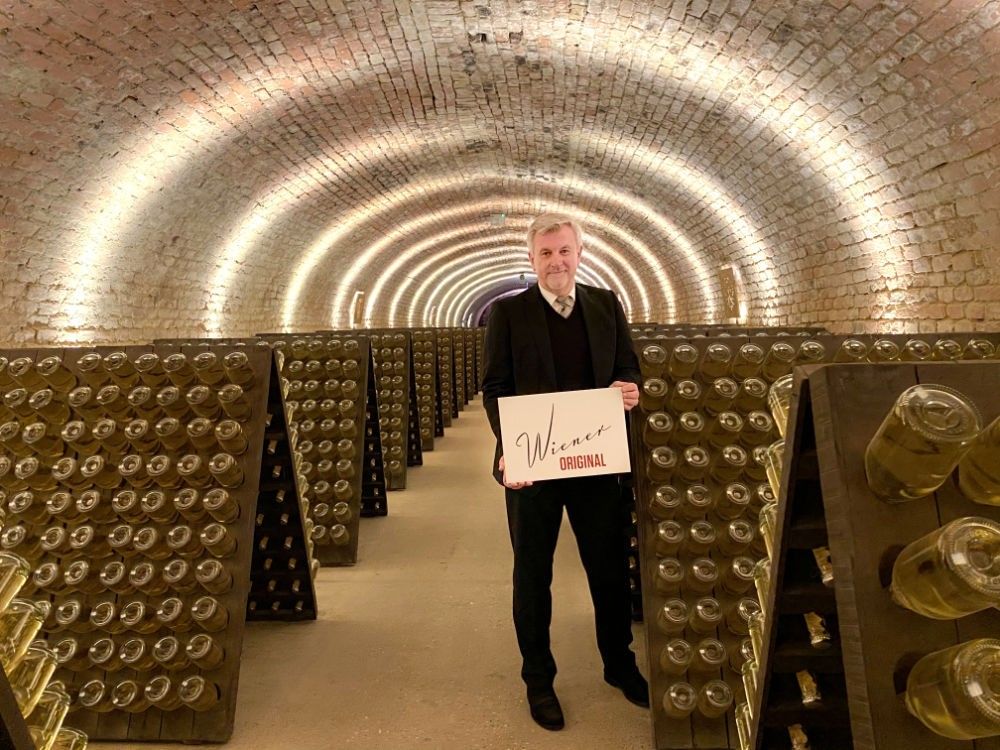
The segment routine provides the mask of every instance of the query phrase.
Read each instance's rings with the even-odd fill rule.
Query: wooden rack
[[[96,740],[153,740],[226,741],[233,728],[250,574],[254,521],[265,428],[265,419],[270,370],[270,349],[244,345],[254,377],[253,384],[243,384],[251,415],[237,416],[248,442],[248,448],[235,458],[243,477],[239,486],[230,488],[229,493],[240,509],[236,520],[224,525],[236,545],[235,552],[220,559],[233,582],[230,591],[213,595],[228,615],[228,624],[212,634],[225,653],[220,665],[206,672],[192,666],[170,674],[175,680],[199,673],[218,690],[219,701],[208,710],[198,712],[185,708],[169,711],[150,709],[132,714],[116,710],[100,713],[78,709],[71,714],[71,723]],[[7,350],[0,353],[9,360],[28,356],[36,362],[45,357],[58,356],[77,382],[89,378],[100,386],[117,384],[110,374],[84,375],[78,362],[86,354],[106,355],[122,350],[133,364],[140,354],[153,353],[163,358],[176,352],[190,357],[210,351],[220,359],[237,349],[232,346],[155,346],[76,348],[40,350]],[[110,601],[118,612],[125,603],[139,601],[154,609],[172,590],[156,596],[143,593],[115,594],[108,590],[92,593],[67,589],[55,594],[40,590],[36,594],[50,596],[55,607],[71,598],[78,599],[88,608]],[[123,668],[107,672],[91,667],[81,671],[58,669],[55,678],[63,681],[72,695],[87,680],[102,679],[112,688],[121,679],[135,679],[141,683],[164,670],[157,668],[137,673]],[[68,523],[58,518],[30,519],[12,513],[6,526],[24,525],[28,539],[35,539],[47,528]],[[207,515],[200,520],[191,517],[167,525],[145,519],[139,526],[154,527],[160,535],[176,524],[189,526],[195,538],[214,519]],[[43,562],[69,565],[63,557],[16,546],[11,550],[27,558],[35,569]],[[177,451],[160,449],[174,461],[183,453],[197,453],[205,462],[220,449],[196,450],[190,444]],[[87,427],[92,427],[98,410],[87,408],[72,414],[72,419],[83,419]],[[131,405],[114,417],[119,426],[141,413]],[[112,489],[102,490],[98,511],[109,512]],[[198,591],[181,595],[185,608],[206,591]],[[200,547],[197,556],[190,559],[191,567],[212,557]],[[81,636],[84,647],[105,634],[93,631]],[[161,626],[145,638],[152,640],[172,633]],[[118,646],[136,633],[110,635]],[[66,446],[62,455],[81,459],[85,457]],[[86,581],[94,584],[101,565],[95,565]],[[179,634],[182,646],[198,630]],[[53,428],[61,428],[67,420],[49,418]],[[24,594],[32,597],[34,584],[30,580]],[[31,452],[25,448],[14,456],[20,460]],[[127,385],[132,376],[122,376],[120,383]],[[51,633],[46,622],[43,633]],[[34,414],[24,420],[35,421]],[[164,490],[172,495],[177,490]]]
[[[361,517],[387,516],[388,512],[388,503],[379,417],[379,412],[375,376],[374,361],[369,353],[369,361],[367,383],[367,396],[365,418],[364,445],[362,473]]]
[[[316,620],[318,608],[315,593],[315,552],[310,533],[314,523],[307,519],[310,510],[308,500],[300,494],[295,475],[295,461],[282,392],[280,373],[285,357],[282,351],[274,351],[271,363],[271,374],[268,392],[268,417],[256,511],[250,592],[247,603],[247,619],[251,621]]]
[[[0,750],[35,750],[35,746],[29,733],[25,720],[21,713],[11,686],[2,665],[0,665]]]
[[[923,655],[975,638],[997,636],[1000,614],[994,609],[952,621],[927,619],[894,604],[887,588],[894,559],[902,547],[957,517],[978,515],[1000,521],[1000,509],[967,501],[950,478],[932,497],[901,504],[882,503],[868,488],[864,467],[864,450],[901,391],[918,383],[947,385],[962,392],[978,406],[985,424],[1000,415],[1000,362],[924,364],[832,365],[798,371],[795,398],[791,412],[776,525],[764,653],[759,665],[759,692],[752,708],[754,717],[752,747],[761,750],[791,747],[787,727],[800,723],[815,750],[852,747],[858,750],[908,750],[916,748],[993,750],[1000,747],[1000,737],[973,741],[955,741],[936,735],[908,713],[902,698],[909,669]],[[834,642],[824,651],[812,648],[801,620],[806,611],[823,615]],[[802,669],[814,673],[823,701],[808,708],[803,705],[794,673]],[[834,589],[822,586],[809,550],[821,546],[829,547],[834,569]],[[997,343],[995,335],[977,335]]]
[[[433,451],[436,437],[443,436],[438,379],[436,375],[437,349],[435,332],[431,329],[412,329],[412,371],[414,375],[416,392],[414,401],[417,405],[417,422],[421,443],[422,451]]]
[[[437,346],[438,360],[437,380],[439,387],[442,424],[443,428],[451,427],[453,419],[458,417],[457,398],[455,388],[455,378],[453,337],[449,331],[444,329],[435,329],[435,337]]]

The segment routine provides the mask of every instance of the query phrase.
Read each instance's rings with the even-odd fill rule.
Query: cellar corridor
[[[505,749],[587,750],[591,748],[644,749],[649,747],[649,716],[602,681],[586,582],[568,522],[561,531],[554,579],[553,648],[560,670],[556,683],[566,714],[566,731],[546,733],[529,718],[519,674],[520,662],[510,616],[510,554],[502,490],[487,473],[494,443],[479,396],[469,404],[418,469],[410,471],[407,490],[389,494],[389,517],[363,519],[357,567],[321,568],[317,581],[318,621],[292,624],[252,623],[247,629],[237,702],[235,732],[226,750],[285,747],[390,750],[426,747],[436,750]],[[640,664],[644,664],[641,627],[634,627]],[[176,750],[177,744],[142,744],[145,750]],[[99,747],[124,748],[132,744],[100,743]]]

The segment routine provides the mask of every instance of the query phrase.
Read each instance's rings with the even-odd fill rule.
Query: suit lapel
[[[548,378],[553,389],[557,387],[557,382],[547,322],[543,305],[548,304],[542,296],[536,283],[528,292],[523,295],[525,299],[524,313],[532,336],[539,354],[545,373]]]
[[[578,284],[576,288],[576,296],[585,322],[589,344],[594,381],[597,386],[601,388],[607,378],[604,377],[605,369],[603,360],[606,353],[607,342],[611,340],[610,333],[607,329],[606,318],[596,301],[591,295],[589,290]]]

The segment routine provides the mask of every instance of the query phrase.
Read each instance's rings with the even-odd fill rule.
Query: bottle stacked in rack
[[[43,624],[51,615],[51,604],[48,600],[34,601],[18,597],[31,572],[28,561],[16,554],[3,551],[0,555],[0,662],[3,668],[0,680],[9,679],[9,688],[13,697],[17,715],[12,713],[3,717],[3,728],[9,739],[14,735],[13,727],[5,725],[23,720],[27,722],[27,732],[36,750],[84,750],[88,742],[87,734],[62,726],[72,701],[64,683],[51,680],[58,663],[58,656],[44,639],[35,640]],[[0,508],[0,531],[3,527],[4,510]],[[0,692],[7,692],[7,686],[0,686]]]
[[[367,338],[358,336],[299,337],[288,343],[275,342],[282,381],[282,392],[294,473],[293,477],[271,476],[274,482],[291,479],[305,507],[309,538],[314,553],[322,564],[351,564],[357,560],[357,536],[361,507],[369,354]],[[268,539],[268,544],[277,543],[277,539]],[[284,488],[275,485],[276,492]]]
[[[0,542],[3,551],[17,553],[29,561],[31,573],[25,588],[28,596],[52,598],[52,607],[43,627],[57,656],[57,677],[65,686],[80,717],[77,723],[101,738],[131,737],[131,722],[97,721],[98,714],[129,715],[154,709],[187,730],[184,738],[225,739],[231,730],[231,711],[223,693],[235,691],[244,608],[253,509],[260,466],[266,388],[260,387],[265,352],[216,347],[195,352],[160,347],[107,353],[66,349],[59,354],[19,355],[0,367],[0,389],[3,393],[0,458],[0,486],[9,515]],[[190,712],[217,714],[203,734]]]
[[[437,374],[440,393],[443,426],[449,428],[452,424],[452,420],[458,415],[454,385],[454,366],[452,338],[451,334],[448,330],[435,329],[435,337],[437,348]]]
[[[422,449],[428,451],[434,449],[436,412],[439,408],[437,396],[437,349],[434,331],[430,330],[412,330],[413,366],[418,409],[419,431]]]

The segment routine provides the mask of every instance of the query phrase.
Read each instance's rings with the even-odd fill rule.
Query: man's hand
[[[499,468],[503,474],[503,485],[509,489],[518,490],[532,485],[532,481],[520,482],[509,482],[506,475],[505,466],[505,461],[503,455],[499,459],[498,464]]]
[[[639,398],[639,388],[635,383],[626,381],[614,381],[610,387],[615,388],[619,388],[622,392],[622,396],[625,410],[629,411],[638,404]]]

